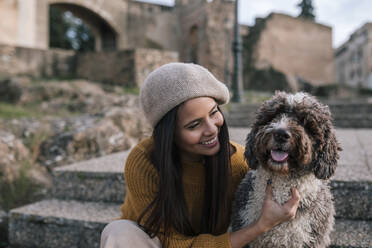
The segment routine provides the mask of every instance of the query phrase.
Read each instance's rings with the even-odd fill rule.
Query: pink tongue
[[[282,162],[287,159],[288,155],[288,153],[286,152],[279,151],[275,150],[271,150],[271,156],[273,160],[278,162]]]

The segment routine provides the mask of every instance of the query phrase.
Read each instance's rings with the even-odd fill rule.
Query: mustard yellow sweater
[[[157,172],[150,160],[150,154],[153,148],[153,138],[147,138],[135,146],[130,153],[127,159],[125,167],[124,174],[126,185],[126,195],[125,200],[121,208],[122,214],[121,218],[136,221],[139,216],[152,201],[156,194],[158,177]],[[200,230],[200,226],[202,215],[204,192],[204,167],[202,163],[188,162],[183,162],[183,177],[184,191],[186,202],[191,220],[190,221],[195,230]],[[194,237],[186,236],[175,232],[170,238],[170,248],[177,248],[191,247],[198,248],[222,248],[231,247],[230,242],[230,234],[227,232],[219,236],[215,236],[208,234],[202,234]],[[232,145],[236,148],[236,152],[231,156],[233,191],[234,192],[247,171],[248,167],[244,159],[244,149],[241,145],[231,142]],[[226,232],[229,225],[229,223],[226,223]]]

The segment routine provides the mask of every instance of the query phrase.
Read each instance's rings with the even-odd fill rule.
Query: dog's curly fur
[[[249,247],[327,247],[330,243],[329,235],[333,228],[335,211],[331,194],[328,185],[328,179],[334,174],[339,157],[338,153],[341,149],[335,135],[331,120],[331,114],[328,107],[322,104],[313,97],[306,93],[288,94],[284,92],[278,92],[260,107],[250,133],[247,135],[245,156],[251,169],[242,181],[236,193],[233,210],[232,223],[233,230],[238,230],[257,220],[260,216],[265,196],[267,180],[272,179],[273,198],[282,205],[291,197],[290,188],[295,186],[302,197],[294,220],[282,223],[265,233],[249,244]]]

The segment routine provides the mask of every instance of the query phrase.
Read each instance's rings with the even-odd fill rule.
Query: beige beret
[[[169,111],[176,106],[185,101],[192,98],[201,97],[205,96],[214,98],[218,104],[226,104],[229,100],[229,91],[225,84],[219,81],[205,68],[199,65],[190,63],[171,63],[161,66],[150,73],[143,83],[140,90],[140,98],[141,106],[147,119],[154,128],[160,119]]]

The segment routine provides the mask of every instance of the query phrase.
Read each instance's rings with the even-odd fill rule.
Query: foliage
[[[122,90],[123,94],[126,94],[139,95],[140,91],[141,90],[137,87],[122,87]]]
[[[72,45],[69,39],[66,34],[69,27],[68,23],[64,21],[63,17],[64,11],[58,8],[50,7],[49,12],[50,23],[49,28],[50,39],[49,40],[49,46],[51,47],[67,49],[72,49]]]
[[[31,163],[27,161],[23,161],[20,166],[17,177],[14,180],[10,181],[6,179],[0,174],[0,206],[6,210],[9,210],[29,203],[35,201],[35,197],[36,197],[41,186],[35,183],[29,176],[29,172],[31,168]]]
[[[7,119],[17,118],[28,117],[33,117],[38,115],[39,114],[30,107],[26,108],[26,107],[19,106],[14,104],[11,104],[0,102],[0,118]]]
[[[41,145],[51,134],[47,131],[45,130],[41,130],[37,132],[32,134],[31,134],[23,139],[23,142],[26,147],[31,151],[31,156],[30,158],[33,163],[36,161],[40,153]]]
[[[268,100],[272,97],[273,93],[271,92],[265,91],[261,91],[249,90],[244,92],[244,99],[246,103],[255,104],[260,104],[267,100]]]
[[[94,37],[92,33],[87,26],[83,23],[81,19],[73,16],[71,12],[62,10],[57,7],[50,7],[49,11],[50,21],[49,32],[50,30],[50,47],[60,48],[67,49],[72,49],[78,51],[93,51],[95,47],[95,41]]]
[[[140,90],[139,87],[126,87],[118,85],[115,85],[106,84],[102,85],[103,90],[108,93],[126,94],[137,95],[139,95]]]
[[[314,12],[314,8],[312,4],[312,0],[303,0],[298,4],[297,5],[300,9],[301,7],[301,14],[300,12],[299,17],[310,20],[314,21],[315,20],[315,16],[313,12]]]

